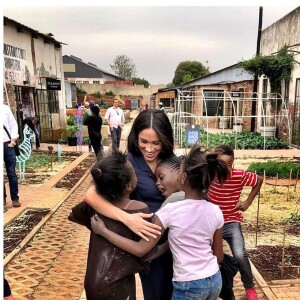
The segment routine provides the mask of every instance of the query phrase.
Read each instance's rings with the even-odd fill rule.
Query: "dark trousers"
[[[173,291],[172,279],[173,275],[173,263],[171,251],[167,251],[166,253],[150,262],[150,269],[149,273],[144,274],[140,273],[140,275],[143,291],[144,300],[171,300]]]
[[[92,146],[96,156],[97,158],[99,151],[100,153],[101,147],[101,139],[97,138],[98,139],[90,138],[91,146]]]
[[[122,130],[120,126],[118,126],[118,128],[113,127],[112,131],[110,128],[111,133],[112,143],[112,144],[114,147],[119,149],[120,144],[121,134]]]
[[[16,163],[16,157],[14,147],[8,147],[5,143],[4,145],[4,161],[8,179],[9,183],[10,193],[12,201],[14,201],[19,200],[18,191],[18,179],[15,171]],[[7,196],[6,193],[5,184],[4,186],[4,198],[8,197]]]
[[[248,289],[254,287],[253,277],[250,263],[246,252],[244,238],[242,233],[241,224],[238,222],[232,222],[224,224],[223,229],[223,239],[226,240],[230,247],[233,256],[239,264],[239,271],[241,275],[241,279],[243,283],[245,289]]]
[[[35,134],[35,139],[36,149],[40,148],[40,147],[39,132],[37,127],[35,126],[34,125],[33,130]]]

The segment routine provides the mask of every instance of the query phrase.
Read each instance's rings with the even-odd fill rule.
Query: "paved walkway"
[[[26,241],[21,244],[22,249],[13,256],[7,257],[4,262],[5,266],[5,274],[10,283],[16,299],[39,299],[72,300],[84,299],[83,284],[85,272],[89,234],[88,230],[84,227],[68,221],[67,217],[69,210],[81,200],[92,181],[88,171],[78,184],[70,191],[53,188],[55,178],[39,187],[21,186],[20,193],[22,200],[22,208],[13,208],[4,213],[4,224],[8,223],[27,207],[42,208],[50,208],[50,213],[42,220],[43,226],[34,229],[27,237]],[[291,300],[300,299],[300,280],[273,281],[267,284],[254,267],[253,268],[256,284],[258,288],[259,299],[287,299]],[[300,151],[295,149],[289,150],[277,150],[270,152],[249,150],[249,154],[237,149],[236,156],[241,155],[261,157],[271,156],[284,157],[300,157]],[[238,274],[235,278],[234,288],[236,299],[245,299],[243,288]],[[68,172],[81,160],[88,155],[88,148],[83,146],[84,155],[63,170],[64,174]],[[125,150],[126,137],[130,129],[130,124],[126,124],[123,134],[122,150]],[[137,300],[143,299],[140,283],[137,275]],[[63,151],[76,150],[71,147],[63,145]],[[42,144],[42,149],[47,149],[47,144]],[[59,174],[57,178],[63,175]]]

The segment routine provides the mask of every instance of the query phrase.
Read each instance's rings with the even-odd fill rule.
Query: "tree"
[[[209,71],[209,67],[205,67],[202,63],[195,61],[182,61],[184,62],[180,62],[175,71],[175,75],[173,79],[173,84],[176,86],[188,81],[185,81],[189,79],[191,80],[204,76],[210,73]]]
[[[143,78],[133,77],[132,80],[135,84],[142,85],[144,85],[145,88],[148,88],[150,84],[148,81]]]
[[[136,70],[135,65],[132,60],[132,59],[125,55],[118,55],[115,59],[112,65],[110,65],[110,66],[115,73],[118,76],[127,80],[131,80],[136,74]]]

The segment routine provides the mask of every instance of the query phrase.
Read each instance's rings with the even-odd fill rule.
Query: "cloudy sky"
[[[124,54],[130,57],[136,65],[137,76],[146,79],[152,84],[166,84],[172,81],[176,67],[181,61],[190,60],[200,61],[213,72],[236,63],[241,60],[250,58],[255,54],[259,14],[259,6],[222,6],[218,5],[210,6],[133,6],[60,6],[38,7],[33,4],[25,7],[21,4],[17,6],[3,6],[3,15],[43,33],[51,32],[56,40],[68,44],[63,46],[63,55],[74,55],[86,62],[92,62],[102,69],[112,72],[110,66],[117,55]],[[286,1],[286,6],[272,6],[268,5],[263,7],[263,29],[275,22],[297,7],[294,2],[293,6]]]

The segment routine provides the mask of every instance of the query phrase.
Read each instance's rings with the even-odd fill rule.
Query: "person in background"
[[[114,99],[112,107],[108,108],[105,115],[105,119],[108,124],[110,128],[111,135],[112,141],[112,145],[118,149],[120,148],[121,133],[123,129],[125,123],[125,119],[123,111],[119,106],[119,100],[115,99]]]
[[[144,110],[148,110],[149,108],[148,104],[145,104],[144,108],[142,109]]]
[[[204,153],[199,145],[195,145],[182,162],[178,176],[178,181],[182,189],[185,193],[185,200],[167,204],[167,205],[155,212],[154,223],[162,227],[162,232],[169,228],[168,240],[173,257],[173,267],[174,271],[173,282],[173,291],[172,300],[191,299],[203,299],[213,300],[217,299],[220,293],[222,285],[222,281],[219,266],[223,259],[222,230],[224,222],[223,216],[219,207],[203,199],[203,196],[206,192],[213,179],[217,176],[222,183],[225,180],[229,173],[226,163],[218,159],[216,153]],[[101,219],[95,215],[92,219],[91,223],[93,231],[102,236],[112,243],[124,250],[136,256],[141,257],[147,253],[157,244],[158,240],[152,238],[149,242],[142,240],[136,242],[119,235],[107,228]]]
[[[259,192],[263,181],[262,177],[250,172],[233,168],[234,156],[234,152],[233,148],[227,145],[219,145],[213,150],[218,154],[218,158],[227,163],[230,169],[230,175],[222,185],[216,178],[212,183],[208,192],[209,201],[219,206],[224,216],[223,239],[226,240],[230,247],[233,257],[239,262],[239,269],[246,294],[248,300],[256,300],[258,299],[253,280],[253,276],[250,263],[246,252],[244,239],[241,226],[243,219],[242,212],[246,211],[252,203],[254,199]],[[242,202],[239,198],[244,187],[252,187],[246,201]]]
[[[25,125],[28,125],[31,130],[35,133],[35,138],[36,150],[39,150],[40,146],[39,133],[38,127],[37,127],[39,124],[39,119],[36,115],[35,117],[27,117],[23,120],[22,125],[23,123],[23,129]]]
[[[162,102],[160,102],[159,105],[159,109],[164,112],[165,110],[165,109]]]
[[[94,150],[97,159],[99,153],[101,149],[101,140],[102,136],[101,135],[102,119],[99,114],[100,110],[98,106],[95,105],[90,108],[92,114],[85,119],[84,124],[84,125],[88,126],[88,130],[89,138],[91,144]]]
[[[4,157],[4,161],[7,175],[8,179],[10,192],[10,196],[12,201],[13,207],[20,207],[21,205],[19,201],[19,197],[18,180],[15,169],[16,165],[16,155],[14,147],[16,143],[19,136],[18,131],[18,125],[12,112],[8,105],[2,104],[3,128],[3,143],[4,151],[3,149]],[[4,205],[6,205],[6,200],[7,196],[5,187],[4,183]]]
[[[83,116],[82,121],[85,126],[85,121],[88,117],[92,115],[92,113],[91,109],[94,105],[95,107],[95,102],[93,100],[89,100],[91,101],[85,103],[85,107],[86,109]],[[88,147],[90,153],[92,150],[92,145],[89,137],[88,142]]]
[[[138,114],[134,122],[128,137],[128,159],[132,164],[135,170],[137,178],[137,186],[130,195],[130,198],[147,203],[151,213],[155,213],[162,205],[164,198],[156,186],[155,170],[159,162],[174,155],[174,142],[172,126],[166,114],[157,109],[149,109]],[[145,236],[154,237],[160,234],[160,227],[145,220],[143,218],[151,218],[152,214],[145,214],[141,213],[133,214],[128,214],[114,206],[96,193],[91,187],[84,197],[84,200],[98,212],[108,217],[122,222],[134,232],[147,241],[149,239]],[[146,274],[140,274],[143,290],[144,300],[170,300],[172,295],[172,277],[173,273],[172,268],[172,254],[168,250],[166,253],[150,262],[150,272]],[[163,244],[167,239],[167,233],[159,240],[159,245]]]

